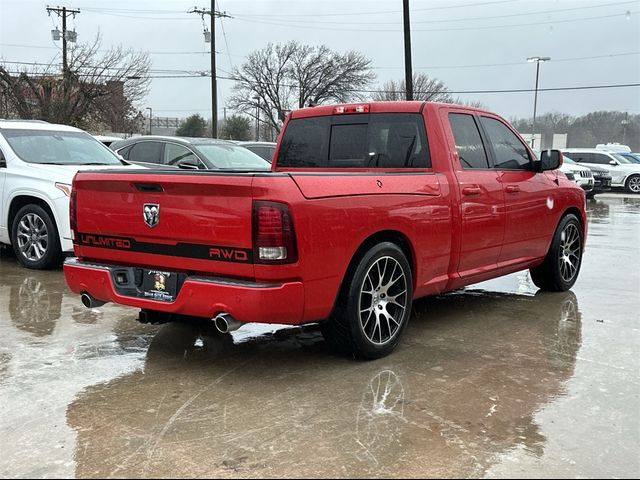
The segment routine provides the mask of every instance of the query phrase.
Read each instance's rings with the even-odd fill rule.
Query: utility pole
[[[411,44],[410,31],[410,23],[409,0],[403,0],[404,33],[404,43],[405,65],[405,76],[406,98],[407,101],[413,100],[412,66]]]
[[[225,17],[230,18],[232,17],[224,12],[215,11],[215,0],[211,0],[211,9],[199,8],[195,8],[188,13],[199,13],[204,19],[204,15],[209,15],[210,19],[211,43],[211,97],[212,119],[212,138],[217,138],[217,126],[218,122],[217,101],[217,83],[215,40],[215,19]]]
[[[49,15],[53,12],[62,18],[62,33],[63,65],[63,78],[65,82],[65,87],[69,76],[67,57],[67,42],[68,38],[67,31],[67,17],[71,15],[75,18],[75,15],[80,13],[80,9],[68,9],[65,7],[53,7],[47,6],[46,9]]]

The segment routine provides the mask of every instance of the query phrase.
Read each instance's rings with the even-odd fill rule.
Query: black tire
[[[586,194],[586,198],[589,199],[594,199],[596,194],[595,192],[587,192]]]
[[[628,177],[625,183],[625,188],[627,192],[636,194],[640,193],[640,175],[635,175],[635,174]]]
[[[18,262],[24,267],[37,270],[59,267],[62,261],[62,254],[59,236],[55,223],[48,212],[37,204],[27,204],[19,210],[13,220],[11,231],[11,242]]]
[[[365,253],[347,273],[335,308],[330,319],[321,324],[321,330],[328,343],[340,352],[367,359],[381,358],[392,352],[397,345],[405,329],[411,314],[413,291],[413,284],[411,268],[402,250],[396,244],[385,242],[375,246]]]
[[[567,214],[561,220],[554,234],[549,251],[542,264],[529,270],[534,283],[539,289],[550,291],[567,291],[572,287],[577,279],[580,269],[583,250],[583,233],[581,225],[577,217],[573,214]]]

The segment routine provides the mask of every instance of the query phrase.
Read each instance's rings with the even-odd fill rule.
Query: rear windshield
[[[88,134],[83,132],[54,131],[40,130],[3,129],[2,133],[14,152],[25,162],[39,164],[70,165],[121,165],[120,161],[113,151]]]
[[[428,145],[422,115],[413,113],[395,113],[391,114],[360,114],[314,117],[290,120],[284,133],[277,160],[278,167],[292,167],[307,168],[311,167],[342,168],[426,168],[431,166]]]

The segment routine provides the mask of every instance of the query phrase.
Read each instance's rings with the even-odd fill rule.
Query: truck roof
[[[360,102],[340,104],[320,105],[293,110],[291,113],[291,119],[320,116],[332,115],[336,108],[343,107],[347,108],[351,107],[368,106],[370,113],[420,113],[427,105],[432,108],[441,106],[461,108],[471,111],[490,113],[494,113],[481,109],[465,105],[438,102],[418,101],[373,101],[371,102]]]

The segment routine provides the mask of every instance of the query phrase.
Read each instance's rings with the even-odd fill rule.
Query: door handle
[[[462,189],[462,194],[465,195],[480,195],[482,190],[478,187],[465,187],[463,188]]]
[[[520,192],[520,187],[515,185],[510,185],[506,186],[506,192],[509,193],[516,193]]]

